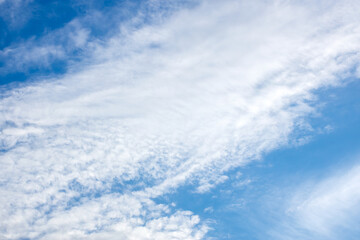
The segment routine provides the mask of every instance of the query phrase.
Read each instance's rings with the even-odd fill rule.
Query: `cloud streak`
[[[287,196],[282,205],[282,209],[277,212],[285,212],[277,216],[277,221],[281,224],[273,224],[275,227],[271,229],[270,233],[273,238],[278,239],[337,239],[341,238],[352,239],[358,235],[359,229],[357,224],[360,207],[359,176],[360,167],[355,165],[350,168],[330,174],[321,179],[309,181],[300,185],[293,190],[285,194]]]

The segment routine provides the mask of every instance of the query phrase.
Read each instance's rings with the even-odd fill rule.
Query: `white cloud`
[[[121,33],[111,38],[104,44],[93,43],[92,58],[76,66],[60,79],[48,79],[5,92],[0,104],[2,133],[1,140],[3,150],[0,171],[0,202],[2,206],[0,231],[6,238],[29,237],[82,239],[86,238],[171,239],[199,239],[206,233],[206,226],[199,224],[198,217],[188,212],[165,210],[169,207],[157,204],[150,200],[184,184],[194,183],[200,193],[226,179],[225,172],[233,167],[242,166],[266,153],[287,143],[294,129],[301,128],[303,118],[313,111],[311,104],[313,90],[341,83],[342,78],[348,76],[359,60],[360,25],[353,21],[359,10],[345,2],[329,4],[324,14],[324,7],[311,4],[303,7],[277,1],[273,3],[228,1],[208,1],[197,7],[180,11],[160,23],[135,29],[130,25],[122,28]],[[338,11],[346,11],[347,15],[339,19],[337,15]]]
[[[199,225],[199,217],[187,211],[180,211],[172,212],[167,206],[154,204],[152,201],[147,200],[143,201],[130,195],[111,194],[113,195],[105,195],[99,198],[83,201],[76,206],[66,209],[65,202],[57,204],[55,208],[47,217],[46,219],[42,218],[44,213],[28,207],[24,209],[16,209],[2,226],[6,230],[3,236],[7,239],[17,239],[23,237],[46,239],[129,239],[137,240],[142,239],[202,239],[208,228],[204,225]],[[35,231],[29,231],[28,228],[35,229]]]
[[[287,208],[286,215],[281,216],[282,220],[279,228],[271,230],[275,239],[338,239],[340,238],[353,239],[352,236],[356,236],[360,231],[357,222],[359,221],[360,205],[360,167],[356,165],[347,170],[343,170],[328,176],[320,180],[307,183],[299,186],[289,194],[290,198],[284,205]]]
[[[16,42],[0,51],[0,58],[3,60],[4,64],[0,69],[0,74],[5,74],[19,71],[22,72],[28,72],[28,70],[33,68],[44,69],[48,68],[55,62],[61,60],[67,62],[75,61],[73,59],[80,56],[74,55],[74,51],[79,50],[85,51],[92,48],[89,46],[90,30],[78,19],[74,19],[61,28],[52,31],[40,37],[33,36],[22,42]],[[83,18],[82,21],[86,21]]]

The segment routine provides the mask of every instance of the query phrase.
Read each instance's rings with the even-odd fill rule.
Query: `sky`
[[[357,240],[360,233],[360,93],[360,0],[335,1],[241,0],[160,0],[134,1],[90,0],[86,1],[0,0],[0,239],[32,240],[61,239],[188,240],[213,239],[250,240]]]

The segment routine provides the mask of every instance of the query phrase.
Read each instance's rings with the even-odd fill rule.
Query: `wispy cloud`
[[[158,22],[135,27],[132,22],[121,28],[120,33],[101,43],[94,40],[89,58],[71,68],[68,73],[58,79],[47,79],[4,92],[1,101],[1,194],[1,233],[6,239],[25,237],[51,239],[101,238],[148,239],[201,239],[208,228],[199,222],[198,216],[156,203],[152,199],[186,184],[194,184],[200,193],[227,179],[225,174],[228,169],[244,165],[265,153],[286,144],[294,130],[301,128],[304,117],[312,112],[313,90],[341,83],[344,78],[351,75],[359,59],[360,25],[353,21],[359,10],[349,3],[330,3],[326,6],[308,4],[304,7],[282,2],[275,3],[227,1],[204,1],[196,7],[179,10],[166,18],[160,16]],[[342,19],[338,18],[338,10],[348,13]],[[73,42],[83,43],[82,37]]]
[[[275,239],[337,239],[341,238],[354,239],[353,236],[357,236],[360,231],[358,226],[360,206],[359,175],[360,167],[356,165],[349,169],[336,172],[322,179],[315,181],[310,181],[299,186],[291,192],[287,194],[288,198],[283,204],[287,208],[279,211],[285,211],[285,215],[279,216],[278,222],[282,223],[276,228],[272,229],[271,233]]]
[[[20,71],[21,72],[28,72],[34,69],[45,69],[50,67],[55,61],[63,61],[70,62],[75,60],[80,57],[79,54],[74,54],[75,51],[84,51],[92,47],[88,45],[90,38],[90,30],[85,26],[78,19],[74,19],[62,28],[51,31],[51,32],[40,37],[32,36],[26,40],[14,43],[0,51],[0,60],[2,63],[0,70],[1,75]],[[81,54],[84,56],[87,54]]]
[[[110,8],[105,8],[99,1],[78,1],[70,3],[65,3],[58,1],[42,4],[35,1],[21,0],[7,1],[2,5],[0,5],[0,17],[4,23],[4,29],[2,34],[5,39],[0,39],[0,76],[15,72],[34,73],[34,68],[41,70],[51,69],[52,65],[61,62],[67,66],[71,66],[80,59],[84,59],[89,58],[89,53],[92,53],[97,45],[106,44],[108,38],[115,35],[119,38],[125,32],[141,28],[145,23],[149,24],[154,21],[159,21],[182,7],[189,5],[188,1],[175,2],[157,1],[150,1],[144,4],[127,1],[115,4]],[[65,12],[58,15],[51,12]],[[38,15],[43,15],[44,19],[40,21],[41,17]],[[74,12],[79,13],[74,16]]]

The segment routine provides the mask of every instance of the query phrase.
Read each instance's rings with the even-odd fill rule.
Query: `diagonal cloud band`
[[[268,152],[285,145],[296,136],[295,130],[306,131],[306,117],[315,111],[316,90],[345,83],[347,78],[359,75],[360,23],[354,20],[359,9],[353,6],[351,1],[315,5],[310,3],[304,7],[279,1],[268,3],[261,1],[250,3],[234,1],[205,1],[194,8],[180,10],[156,24],[135,28],[130,24],[103,44],[95,43],[90,59],[76,65],[59,79],[47,79],[3,92],[0,105],[1,123],[0,201],[2,206],[0,234],[9,240],[24,237],[43,239],[202,239],[209,229],[194,213],[155,203],[153,199],[186,184],[194,184],[198,192],[205,192],[226,179],[226,172],[235,167],[243,166]],[[347,14],[340,19],[339,11]]]

